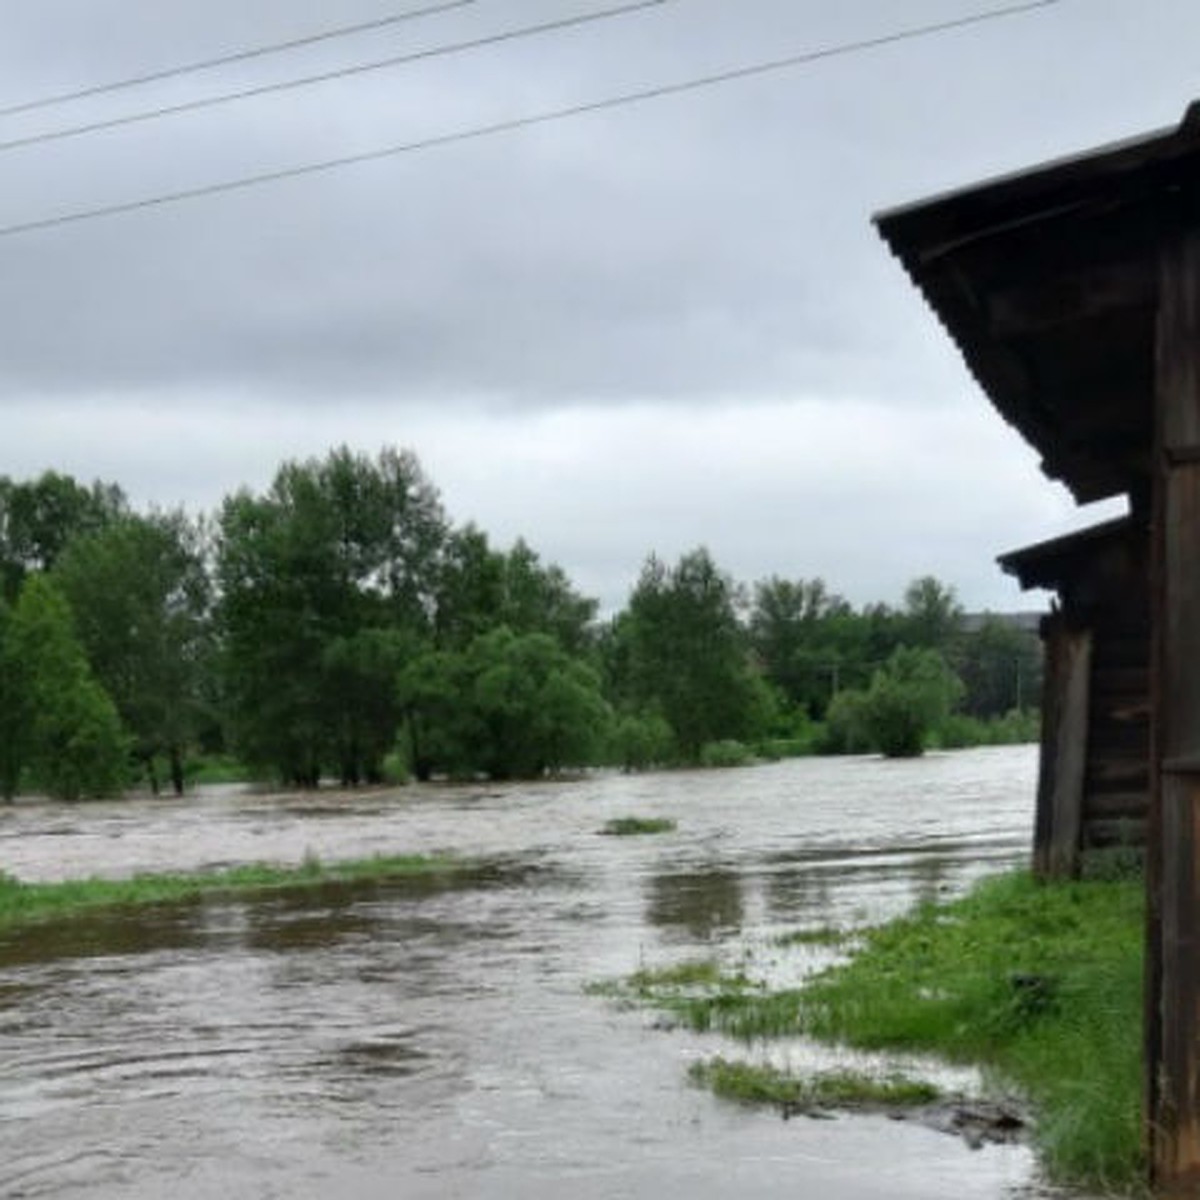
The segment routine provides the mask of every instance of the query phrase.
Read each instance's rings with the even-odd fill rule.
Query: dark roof
[[[1001,414],[1041,453],[1046,474],[1064,482],[1081,503],[1128,491],[1148,472],[1154,405],[1154,353],[1159,251],[1165,236],[1195,207],[1200,190],[1200,102],[1192,106],[1181,125],[879,214],[875,219],[879,230],[958,345],[971,371]]]
[[[1099,550],[1124,543],[1133,535],[1134,524],[1127,515],[1097,525],[1004,554],[997,561],[1003,570],[1016,578],[1024,589],[1039,587],[1053,590],[1075,575],[1079,569],[1093,562]]]

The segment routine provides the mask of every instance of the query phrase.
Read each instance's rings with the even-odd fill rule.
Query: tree
[[[28,573],[50,569],[74,536],[97,530],[127,511],[126,499],[118,486],[95,481],[89,488],[79,484],[70,476],[47,471],[33,481],[19,483],[0,475],[0,591],[10,600],[14,599]]]
[[[998,616],[987,614],[975,629],[963,634],[955,666],[965,686],[964,710],[972,716],[987,718],[1001,716],[1012,710],[1038,704],[1041,679],[1041,651],[1037,636]]]
[[[2,594],[0,594],[0,797],[6,802],[12,801],[18,791],[22,772],[28,752],[29,727],[28,690],[24,672],[10,641],[11,611]]]
[[[202,718],[202,675],[208,659],[210,587],[200,527],[181,512],[118,516],[98,530],[77,537],[64,549],[52,575],[72,606],[77,631],[96,676],[116,705],[123,724],[134,739],[134,751],[157,793],[156,757],[165,754],[174,791],[183,794],[184,758]]]
[[[820,718],[839,686],[846,663],[846,646],[841,644],[837,619],[851,612],[849,605],[840,597],[830,593],[822,579],[792,581],[773,576],[756,584],[749,622],[750,644],[768,680],[775,685],[790,704],[802,708],[808,716]]]
[[[949,660],[954,656],[962,630],[963,612],[953,588],[945,585],[932,576],[923,576],[911,582],[905,592],[902,631],[902,639],[905,644],[936,650]]]
[[[619,617],[610,642],[610,670],[616,692],[626,710],[658,709],[673,729],[680,753],[687,761],[697,761],[704,743],[718,739],[754,737],[764,729],[766,692],[750,665],[745,640],[738,618],[739,594],[731,579],[717,568],[707,550],[701,548],[684,555],[671,570],[652,555],[646,562],[625,613]]]
[[[899,647],[874,677],[862,703],[861,722],[874,747],[888,757],[913,757],[923,754],[927,735],[947,717],[962,694],[962,685],[938,652],[918,647]]]
[[[570,655],[548,633],[518,634],[503,626],[478,636],[464,652],[433,651],[411,662],[401,675],[400,690],[409,719],[414,768],[419,778],[427,778],[435,769],[454,775],[485,774],[494,779],[537,778],[549,771],[595,762],[606,743],[611,715],[595,673],[584,661]]]
[[[404,645],[413,647],[431,637],[441,548],[447,531],[438,496],[411,453],[385,449],[373,460],[342,447],[322,460],[283,464],[264,497],[242,492],[226,500],[221,512],[217,564],[223,669],[234,742],[249,762],[273,769],[294,783],[316,786],[324,767],[334,762],[344,775],[368,777],[375,772],[373,748],[365,757],[349,749],[365,731],[363,698],[348,680],[370,681],[372,720],[389,721],[395,713],[390,685],[384,702],[375,671],[368,669],[357,637],[399,634]],[[378,728],[371,727],[371,747],[383,740]]]
[[[369,628],[333,638],[323,649],[324,698],[336,720],[329,732],[335,761],[343,786],[383,782],[385,757],[393,749],[404,713],[396,682],[405,663],[415,655],[417,644],[410,635],[398,630]]]
[[[119,791],[124,780],[129,747],[114,704],[92,674],[84,650],[75,636],[69,604],[46,576],[40,574],[27,577],[6,630],[5,657],[19,678],[18,688],[25,700],[16,744],[24,749],[22,757],[37,784],[57,799],[76,800],[86,796],[105,796]]]
[[[594,648],[593,626],[597,602],[576,592],[563,570],[555,564],[543,565],[539,556],[520,538],[506,554],[492,549],[485,534],[470,524],[447,537],[438,586],[434,634],[441,649],[464,648],[478,635],[504,625],[516,633],[545,633],[554,637],[570,654],[581,654]]]

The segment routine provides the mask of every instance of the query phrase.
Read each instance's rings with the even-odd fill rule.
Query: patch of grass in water
[[[785,1112],[835,1108],[850,1109],[883,1109],[921,1106],[936,1102],[942,1094],[934,1084],[897,1073],[877,1075],[859,1071],[841,1070],[798,1075],[771,1066],[732,1061],[719,1057],[697,1062],[689,1068],[689,1076],[695,1083],[708,1088],[717,1096],[745,1104],[767,1104],[782,1107]]]
[[[668,818],[652,818],[629,816],[609,819],[599,832],[611,836],[632,836],[658,834],[675,831],[677,822]]]
[[[258,863],[207,872],[167,874],[140,874],[124,879],[90,878],[53,883],[26,883],[0,872],[0,928],[13,927],[89,909],[124,906],[142,906],[181,901],[212,893],[251,894],[267,891],[324,886],[330,884],[431,876],[465,871],[466,865],[442,856],[384,856],[325,863],[310,853],[299,866],[289,867]]]
[[[852,932],[833,926],[823,926],[814,928],[797,930],[781,935],[775,939],[775,944],[782,947],[801,946],[822,946],[829,947],[842,945],[854,936]]]

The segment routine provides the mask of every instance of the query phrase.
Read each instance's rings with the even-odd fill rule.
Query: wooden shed
[[[878,229],[944,325],[995,408],[1041,454],[1043,471],[1082,502],[1128,496],[1129,517],[1004,556],[1000,562],[1024,584],[1056,590],[1059,601],[1043,626],[1048,658],[1037,831],[1038,867],[1045,872],[1077,870],[1080,852],[1114,838],[1144,839],[1147,884],[1146,1137],[1154,1183],[1173,1194],[1200,1195],[1200,104],[1194,104],[1178,126],[881,214]]]

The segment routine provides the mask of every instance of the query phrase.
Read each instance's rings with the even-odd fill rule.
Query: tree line
[[[0,795],[31,789],[68,799],[117,793],[137,780],[182,792],[192,763],[228,754],[257,776],[306,787],[332,776],[348,786],[398,777],[529,777],[585,765],[645,766],[738,760],[741,755],[809,751],[919,753],[931,738],[974,740],[1022,725],[1012,714],[1038,693],[1037,638],[996,616],[969,627],[952,589],[929,577],[914,581],[899,608],[878,604],[856,609],[817,580],[770,578],[745,588],[699,547],[672,564],[648,557],[622,610],[606,620],[557,565],[545,563],[524,541],[498,549],[476,524],[453,525],[414,453],[387,447],[372,458],[341,447],[321,458],[284,463],[261,495],[242,488],[208,515],[133,510],[121,488],[49,471],[25,482],[0,476]]]

